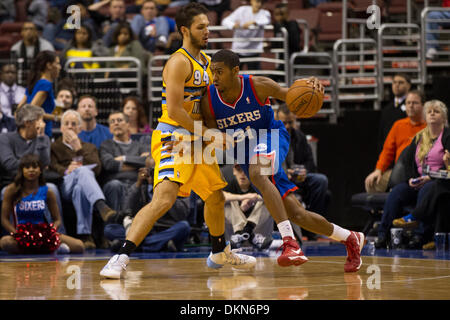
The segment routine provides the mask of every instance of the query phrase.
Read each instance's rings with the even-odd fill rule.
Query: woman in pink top
[[[405,157],[404,170],[406,181],[398,184],[391,191],[386,201],[382,218],[378,232],[378,239],[375,245],[377,248],[385,247],[390,236],[389,231],[395,218],[403,216],[405,212],[403,211],[406,206],[415,206],[421,203],[427,196],[431,187],[436,182],[427,175],[428,170],[436,171],[445,168],[444,155],[446,150],[450,150],[450,131],[447,124],[448,114],[447,108],[444,103],[438,100],[433,100],[425,103],[424,108],[424,112],[427,125],[424,129],[417,133],[410,145],[404,149]],[[395,225],[398,226],[412,223],[415,219],[413,215],[409,214],[400,219],[395,220]],[[421,246],[423,239],[419,239],[421,234],[423,237],[424,228],[422,232],[418,232],[410,245],[413,247]],[[399,222],[403,220],[403,224]]]

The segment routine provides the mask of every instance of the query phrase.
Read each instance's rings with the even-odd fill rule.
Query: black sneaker
[[[261,234],[257,233],[255,234],[254,234],[251,241],[253,246],[257,249],[259,250],[263,250],[269,248],[273,240],[271,237],[266,237]]]

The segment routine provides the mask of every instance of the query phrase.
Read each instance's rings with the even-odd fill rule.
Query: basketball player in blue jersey
[[[205,201],[204,217],[211,236],[212,251],[207,260],[207,266],[218,269],[227,264],[239,269],[254,269],[256,258],[234,252],[229,244],[227,245],[224,237],[225,227],[224,200],[222,189],[227,184],[222,178],[217,162],[210,164],[178,161],[178,154],[173,147],[173,141],[178,140],[177,135],[183,130],[195,133],[195,120],[201,127],[201,136],[209,129],[202,125],[203,121],[200,106],[200,99],[211,79],[210,58],[201,50],[206,48],[209,33],[208,29],[209,23],[206,9],[203,5],[193,2],[178,10],[176,18],[177,27],[183,38],[183,46],[169,58],[163,70],[162,113],[157,127],[153,132],[151,146],[152,157],[155,161],[154,180],[154,194],[151,202],[145,206],[136,214],[126,238],[118,253],[112,257],[100,272],[101,276],[119,280],[129,261],[129,256],[143,240],[152,228],[155,222],[172,207],[178,196],[189,196],[192,190]],[[183,134],[182,139],[192,142],[201,138]],[[229,141],[224,133],[222,146],[226,146]]]
[[[235,132],[234,136],[245,143],[245,158],[243,163],[238,162],[251,181],[263,197],[266,206],[274,219],[283,238],[283,250],[288,253],[278,258],[278,264],[282,266],[299,265],[307,261],[294,237],[288,218],[293,222],[305,229],[315,233],[325,235],[346,245],[347,257],[344,268],[346,272],[357,272],[362,264],[360,253],[364,244],[364,234],[347,230],[329,222],[321,215],[306,210],[291,192],[297,189],[296,185],[290,182],[281,165],[287,154],[289,147],[290,137],[282,122],[274,119],[274,114],[269,102],[269,96],[285,102],[288,88],[283,88],[267,77],[239,75],[239,57],[233,52],[229,50],[219,50],[212,58],[211,70],[213,75],[213,83],[208,88],[207,95],[203,97],[201,106],[206,125],[211,128],[217,128],[223,132],[231,129]],[[317,78],[309,78],[315,88],[323,92],[323,88]]]

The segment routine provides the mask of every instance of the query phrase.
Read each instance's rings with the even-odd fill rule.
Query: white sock
[[[295,239],[292,227],[289,220],[285,220],[277,224],[277,226],[282,238],[286,237],[290,237],[294,239]]]
[[[328,237],[330,238],[337,241],[345,241],[351,233],[350,231],[339,226],[334,224],[332,224],[333,226],[333,232],[331,236]]]

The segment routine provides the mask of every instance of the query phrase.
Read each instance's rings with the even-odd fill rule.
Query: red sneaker
[[[291,237],[283,237],[283,244],[279,247],[277,251],[281,248],[283,248],[282,254],[277,258],[278,265],[282,266],[282,267],[294,265],[298,266],[308,261],[308,258],[304,254],[296,240]]]
[[[351,231],[351,233],[346,240],[341,243],[345,244],[347,252],[347,258],[344,267],[344,272],[355,272],[359,270],[362,264],[361,254],[360,254],[364,245],[365,237],[363,233]]]

